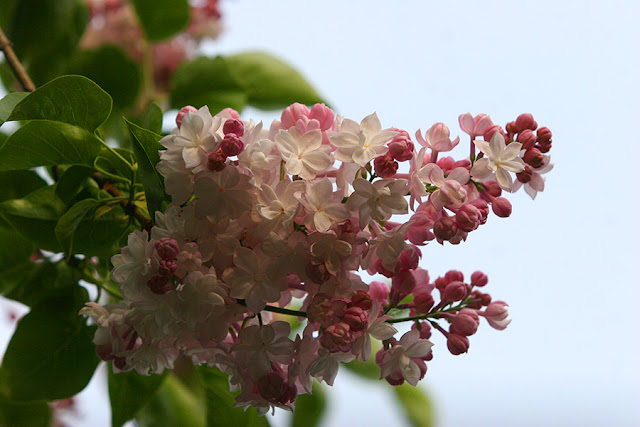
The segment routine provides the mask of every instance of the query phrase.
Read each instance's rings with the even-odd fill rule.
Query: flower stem
[[[34,84],[23,67],[12,48],[12,44],[0,27],[0,48],[3,52],[8,64],[16,78],[25,91],[32,92],[36,90],[36,88]]]

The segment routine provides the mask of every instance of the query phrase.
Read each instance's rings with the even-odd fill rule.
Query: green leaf
[[[69,74],[79,74],[87,77],[96,83],[112,97],[114,108],[123,109],[132,106],[138,96],[141,85],[141,71],[139,65],[121,49],[115,46],[106,45],[97,49],[84,51],[75,56],[68,68]]]
[[[82,35],[88,19],[87,8],[83,0],[20,0],[6,27],[6,34],[13,43],[16,54],[26,66],[29,74],[36,86],[40,86],[61,73],[64,68],[69,57],[76,49]]]
[[[134,153],[139,167],[140,178],[144,187],[149,214],[152,221],[155,217],[155,212],[161,209],[161,204],[164,198],[164,184],[163,179],[156,169],[156,166],[160,160],[159,150],[165,149],[159,142],[161,136],[140,127],[124,119],[132,136]]]
[[[324,102],[313,88],[300,73],[288,64],[272,56],[262,52],[249,52],[230,56],[225,58],[229,68],[245,87],[249,104],[260,109],[271,110],[284,108],[295,102],[308,105]]]
[[[38,304],[20,321],[7,349],[0,372],[4,394],[17,401],[52,400],[68,398],[80,392],[89,382],[99,361],[92,340],[95,327],[88,327],[84,318],[78,315],[79,310],[88,298],[85,288],[75,287],[51,297]]]
[[[403,409],[404,416],[411,426],[416,427],[433,427],[435,424],[434,420],[433,407],[431,402],[425,393],[419,388],[406,383],[400,386],[393,387],[394,393]]]
[[[21,199],[10,200],[0,203],[0,215],[16,230],[25,238],[39,247],[46,250],[54,252],[59,252],[61,248],[55,235],[54,230],[58,220],[64,209],[64,205],[55,195],[53,186],[47,186],[33,192]]]
[[[138,374],[136,371],[124,372],[114,374],[110,363],[109,365],[108,374],[109,396],[111,405],[112,415],[112,427],[119,427],[129,420],[133,418],[138,411],[151,399],[162,384],[166,375],[152,375],[146,376]]]
[[[0,425],[6,427],[21,427],[25,426],[36,427],[50,427],[51,423],[51,410],[48,404],[44,401],[34,402],[15,402],[0,396]]]
[[[112,213],[93,219],[93,211],[105,202],[94,199],[84,199],[73,205],[59,220],[55,228],[55,233],[66,254],[81,253],[87,255],[106,255],[111,254],[113,245],[117,242],[127,228],[128,222],[125,217],[118,217]]]
[[[64,172],[58,181],[55,189],[55,193],[67,206],[74,197],[76,197],[83,187],[90,175],[96,171],[93,168],[80,165],[72,165]]]
[[[8,119],[16,105],[20,103],[25,97],[30,94],[27,92],[13,92],[8,94],[0,100],[0,126]]]
[[[32,307],[60,291],[77,285],[77,281],[72,277],[72,273],[69,267],[64,262],[53,263],[47,260],[40,260],[37,262],[32,262],[30,271],[13,289],[13,290],[5,295],[6,297]]]
[[[190,18],[190,9],[188,0],[131,0],[137,14],[147,39],[155,41],[166,39],[182,31],[188,25]]]
[[[73,247],[74,239],[77,229],[81,222],[88,214],[96,209],[102,203],[95,199],[85,199],[73,205],[59,220],[55,228],[55,233],[65,252],[69,255],[73,254]],[[81,236],[80,239],[86,239],[86,236]]]
[[[167,374],[163,383],[155,395],[136,415],[137,424],[141,426],[158,427],[174,427],[178,426],[193,427],[205,427],[205,423],[204,408],[200,399],[172,374]]]
[[[163,116],[163,112],[160,106],[155,102],[151,102],[149,105],[142,122],[141,128],[142,127],[149,130],[157,134],[162,134]]]
[[[314,381],[312,389],[312,394],[299,395],[296,399],[295,404],[295,409],[293,413],[291,427],[318,427],[323,417],[326,410],[326,397],[322,386],[318,383]]]
[[[239,111],[246,105],[247,99],[244,87],[231,71],[225,59],[221,57],[211,58],[200,57],[190,62],[182,64],[175,72],[172,77],[170,92],[170,103],[172,108],[181,108],[187,105],[191,105],[197,108],[207,105],[213,115],[227,107],[233,108]]]
[[[3,0],[3,6],[0,10],[0,28],[6,28],[8,22],[13,16],[16,7],[20,0]]]
[[[31,93],[15,106],[8,120],[49,120],[62,122],[79,127],[93,133],[108,117],[111,111],[112,101],[110,95],[88,78],[81,76],[64,76],[55,79],[38,88],[35,92]]]
[[[47,185],[45,181],[34,171],[29,170],[18,170],[14,171],[6,171],[0,172],[0,188],[3,190],[0,193],[0,202],[8,200],[21,198],[34,191]]]
[[[24,125],[11,135],[0,149],[0,170],[6,170],[27,169],[39,166],[50,166],[64,164],[79,164],[92,165],[102,146],[102,141],[91,133],[78,127],[59,122],[40,120],[34,120]]]
[[[234,395],[229,391],[228,376],[216,368],[212,368],[204,366],[196,368],[200,375],[202,385],[205,390],[207,413],[207,427],[222,426],[269,426],[267,419],[263,416],[259,416],[254,408],[250,408],[245,411],[242,408],[234,407],[235,399]]]
[[[23,280],[30,274],[35,265],[29,259],[36,249],[33,244],[22,236],[15,230],[8,227],[0,226],[0,259],[0,294],[6,295],[10,292]]]
[[[135,156],[132,151],[124,148],[117,148],[113,149],[103,146],[94,164],[93,165],[109,172],[131,180],[133,175],[132,166],[135,161]]]

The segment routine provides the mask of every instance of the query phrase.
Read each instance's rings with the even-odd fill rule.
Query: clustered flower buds
[[[492,210],[499,218],[511,215],[511,204],[501,195],[523,186],[532,197],[543,188],[541,175],[549,170],[550,131],[539,127],[531,115],[521,115],[504,130],[485,115],[460,115],[460,128],[470,136],[470,157],[462,160],[440,156],[460,143],[460,138],[451,139],[450,130],[441,122],[416,135],[416,145],[407,132],[396,128],[383,128],[375,112],[359,122],[337,116],[322,103],[309,108],[294,103],[266,130],[261,123],[240,120],[236,111],[225,109],[213,117],[207,108],[184,107],[177,116],[177,129],[160,141],[164,147],[158,167],[173,203],[157,217],[151,233],[136,231],[129,236],[128,245],[112,258],[112,279],[118,283],[124,300],[104,306],[89,302],[82,312],[93,317],[98,326],[94,340],[100,358],[113,361],[114,370],[148,374],[170,369],[181,352],[195,363],[217,367],[229,375],[232,390],[239,390],[237,406],[255,406],[262,415],[273,407],[292,409],[297,395],[310,393],[313,377],[332,385],[341,362],[370,358],[373,338],[383,343],[375,358],[381,369],[381,378],[394,385],[415,384],[426,374],[426,362],[433,358],[431,336],[434,329],[444,336],[448,350],[455,356],[466,352],[483,316],[493,328],[503,329],[509,324],[507,304],[481,291],[488,283],[487,275],[477,270],[467,280],[462,272],[452,270],[434,280],[419,266],[421,247],[431,241],[458,244],[487,221]],[[304,330],[292,336],[289,324],[278,319],[277,313],[307,317]],[[413,329],[399,337],[393,323],[411,321]],[[390,284],[363,278],[361,271],[388,277]],[[393,215],[406,213],[413,212],[405,223],[392,222]]]

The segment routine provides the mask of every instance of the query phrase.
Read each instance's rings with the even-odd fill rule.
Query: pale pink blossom
[[[329,133],[329,138],[332,144],[338,148],[334,153],[335,158],[343,162],[353,162],[363,167],[374,158],[384,154],[389,150],[387,144],[399,133],[391,130],[382,130],[381,125],[375,112],[362,120],[360,124],[348,119],[344,119],[340,126],[340,131]]]
[[[498,183],[504,190],[511,190],[513,184],[513,180],[509,172],[521,172],[524,168],[524,162],[519,156],[522,145],[516,141],[506,145],[503,135],[499,132],[495,132],[490,141],[474,140],[474,144],[487,156],[476,160],[471,171],[471,175],[475,178],[481,179],[486,179],[494,172]]]

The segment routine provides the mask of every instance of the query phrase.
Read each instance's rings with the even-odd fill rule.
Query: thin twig
[[[37,89],[12,49],[12,44],[3,31],[0,26],[0,48],[4,53],[4,55],[14,75],[25,91],[32,92]]]

